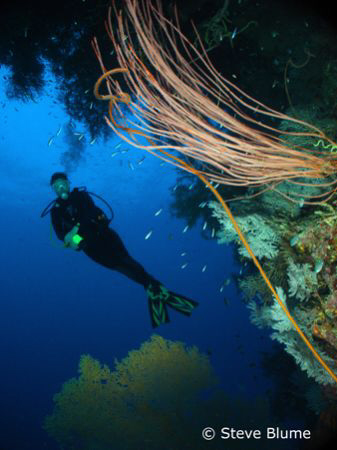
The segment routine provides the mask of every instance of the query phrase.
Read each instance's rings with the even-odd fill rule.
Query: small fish
[[[238,29],[236,28],[235,28],[231,36],[232,41],[234,38],[235,40],[235,38],[238,33]]]
[[[202,202],[198,205],[200,208],[204,208],[205,207],[207,203],[206,202]]]
[[[175,191],[177,189],[178,185],[177,184],[173,187],[173,191]]]
[[[162,166],[166,163],[164,162],[162,162],[161,161],[160,166]]]
[[[51,137],[48,141],[48,146],[52,146],[51,145],[53,141],[54,137]]]
[[[299,202],[299,206],[301,209],[304,205],[304,200],[302,197]]]
[[[182,258],[184,255],[185,257],[187,253],[186,252],[182,252],[181,254]]]
[[[96,139],[95,137],[94,140],[93,138],[91,142],[90,140],[90,145],[93,145],[95,143]]]
[[[290,240],[290,246],[293,247],[299,242],[300,238],[300,236],[298,235],[293,236]]]
[[[79,142],[84,136],[84,134],[81,134],[78,138]]]
[[[186,225],[182,232],[183,233],[187,232],[187,231],[189,227],[190,226]]]
[[[322,270],[324,263],[325,262],[321,259],[317,260],[315,264],[314,271],[316,274],[320,272]]]
[[[159,209],[159,210],[155,212],[154,216],[159,216],[162,211],[162,208]]]
[[[79,132],[77,132],[72,133],[76,136],[80,136],[83,134]]]
[[[215,234],[215,230],[213,227],[212,230],[211,237],[214,238]]]
[[[188,190],[192,190],[192,189],[194,185],[195,184],[191,184],[188,188]]]
[[[134,167],[130,161],[128,161],[128,167],[132,170],[134,170]]]
[[[231,280],[232,279],[228,278],[224,281],[224,286],[228,286],[230,284]]]
[[[56,136],[59,136],[62,130],[62,126],[61,125],[56,134]]]
[[[215,186],[214,184],[214,188],[217,189],[219,187],[219,183],[218,182]]]
[[[121,147],[122,143],[119,143],[117,144],[112,148],[116,150]]]
[[[119,152],[114,152],[111,154],[111,158],[112,157],[116,156]]]
[[[205,271],[207,267],[207,265],[204,265],[202,269],[202,272],[206,272]]]
[[[129,151],[125,149],[121,149],[123,150],[119,151],[123,154],[127,153]]]
[[[145,239],[146,240],[148,240],[151,236],[153,232],[153,230],[151,230],[146,234]]]
[[[221,286],[219,290],[221,292],[223,292],[224,288],[224,286]]]
[[[239,274],[240,275],[242,275],[243,269],[244,268],[241,268]]]
[[[141,165],[145,159],[145,156],[143,156],[138,162],[138,163],[136,164]]]
[[[91,110],[93,106],[93,102],[91,102],[89,108]]]
[[[205,221],[203,226],[202,230],[205,230],[207,227],[207,221]]]
[[[87,94],[90,90],[91,89],[87,89],[84,93]]]
[[[187,267],[188,263],[185,263],[181,265],[181,269],[185,269]]]

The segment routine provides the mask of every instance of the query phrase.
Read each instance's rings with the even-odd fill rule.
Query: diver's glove
[[[67,233],[64,239],[64,245],[66,248],[70,248],[74,250],[79,250],[79,246],[80,242],[84,239],[78,234],[80,224],[78,224],[72,228],[72,230]]]
[[[148,286],[146,290],[147,292],[149,304],[150,315],[153,327],[156,327],[162,324],[170,322],[167,310],[167,305],[179,312],[189,316],[198,303],[188,298],[170,291],[160,283],[156,281],[152,281]]]

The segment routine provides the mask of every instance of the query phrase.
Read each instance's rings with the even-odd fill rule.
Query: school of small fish
[[[151,236],[153,232],[153,230],[151,230],[146,234],[145,239],[146,240],[148,240]]]

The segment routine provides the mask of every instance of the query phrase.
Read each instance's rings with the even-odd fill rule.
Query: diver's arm
[[[52,210],[51,213],[51,218],[53,227],[56,234],[59,239],[64,242],[64,246],[67,248],[70,248],[74,250],[81,250],[83,246],[82,242],[84,238],[78,234],[80,224],[78,223],[69,231],[67,232],[63,230],[62,223],[60,216],[56,212]]]
[[[83,241],[83,237],[78,234],[80,224],[78,223],[66,234],[64,240],[64,244],[66,248],[70,248],[77,251],[81,250],[82,248],[81,242]]]

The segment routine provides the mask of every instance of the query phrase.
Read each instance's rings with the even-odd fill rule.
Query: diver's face
[[[70,188],[69,181],[65,180],[66,179],[59,178],[53,183],[52,187],[55,192],[59,198],[64,199],[62,200],[67,200],[69,195]]]

